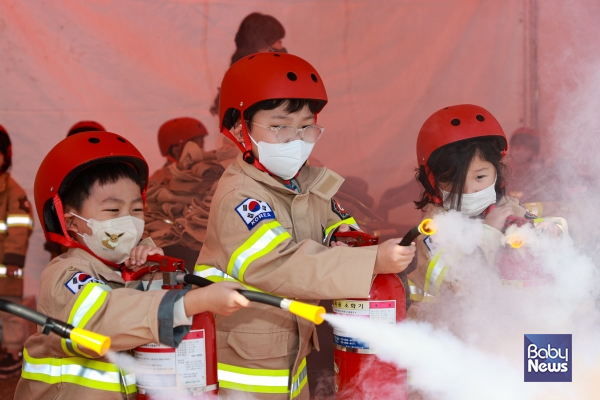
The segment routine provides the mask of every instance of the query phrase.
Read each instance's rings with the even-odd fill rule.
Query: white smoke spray
[[[339,316],[326,316],[330,323],[375,346],[382,359],[393,362],[409,371],[410,385],[430,399],[549,399],[596,398],[586,388],[592,381],[592,372],[600,367],[599,313],[594,302],[599,296],[599,281],[593,261],[576,247],[566,231],[558,238],[529,225],[511,228],[502,240],[504,245],[511,234],[519,234],[524,243],[520,249],[510,249],[511,261],[525,269],[539,264],[545,273],[544,284],[532,289],[513,289],[502,285],[497,267],[492,266],[480,249],[484,240],[483,221],[467,218],[456,212],[447,212],[434,217],[437,231],[434,237],[435,251],[443,249],[443,261],[450,269],[446,279],[451,282],[452,289],[440,295],[437,304],[414,304],[419,319],[430,322],[407,321],[394,327],[361,321],[358,325],[353,319]],[[524,334],[556,334],[573,333],[573,383],[524,383]]]

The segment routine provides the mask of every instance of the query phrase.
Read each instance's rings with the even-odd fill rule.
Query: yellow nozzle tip
[[[109,350],[111,343],[111,338],[97,333],[82,329],[78,328],[74,328],[71,332],[70,337],[71,340],[79,345],[89,349],[93,351],[102,356]]]
[[[318,325],[324,321],[323,315],[327,313],[324,307],[312,305],[296,301],[292,301],[288,310],[292,313],[310,321]]]
[[[419,230],[422,234],[429,235],[433,235],[436,231],[436,227],[432,219],[428,218],[422,221],[419,226]]]
[[[516,233],[511,235],[510,236],[507,241],[510,246],[516,249],[522,247],[524,243],[524,238],[520,235]]]

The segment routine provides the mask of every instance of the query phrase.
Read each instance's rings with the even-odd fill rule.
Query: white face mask
[[[131,250],[138,245],[144,230],[145,221],[130,215],[103,221],[99,221],[92,219],[87,220],[71,212],[69,213],[87,222],[87,226],[92,229],[92,235],[76,233],[82,238],[89,249],[95,254],[101,258],[119,264],[123,262],[130,257]]]
[[[462,194],[461,199],[461,213],[462,213],[470,217],[478,216],[482,212],[490,205],[496,203],[497,194],[496,196],[495,186],[496,178],[493,184],[483,190],[469,194]],[[443,205],[446,210],[450,210],[452,207],[452,199],[449,192],[440,189],[443,195]]]
[[[308,143],[301,140],[296,140],[286,143],[275,143],[257,142],[250,136],[253,143],[257,146],[259,155],[259,160],[262,165],[272,173],[285,180],[293,178],[306,161],[310,155],[315,143]]]

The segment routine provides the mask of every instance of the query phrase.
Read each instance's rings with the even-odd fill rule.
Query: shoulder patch
[[[265,219],[275,219],[274,213],[271,207],[265,202],[251,198],[248,198],[235,208],[236,211],[240,216],[249,230],[256,226],[259,222]]]
[[[101,280],[100,280],[82,272],[76,272],[66,283],[65,281],[65,286],[74,294],[75,294],[84,287],[87,283],[95,283],[106,284]]]
[[[27,213],[30,213],[31,207],[31,205],[26,196],[24,196],[18,199],[19,203],[19,208]]]
[[[340,204],[341,203],[337,202],[334,198],[331,199],[332,207],[332,211],[336,214],[343,220],[344,220],[351,217],[350,216]]]

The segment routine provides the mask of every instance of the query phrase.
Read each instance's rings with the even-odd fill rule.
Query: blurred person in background
[[[235,36],[236,49],[231,58],[230,66],[242,58],[251,54],[265,52],[280,52],[287,53],[287,49],[283,45],[282,41],[285,36],[285,30],[283,26],[277,19],[272,16],[255,12],[250,14],[243,19]],[[212,115],[218,115],[219,95],[217,93],[213,106],[209,109]]]
[[[68,137],[79,133],[93,131],[107,131],[100,123],[92,120],[83,120],[74,124],[68,131],[66,137]],[[46,240],[44,244],[44,250],[48,251],[51,255],[51,260],[64,253],[68,250],[65,246],[63,246],[58,243]]]
[[[75,134],[83,132],[96,131],[106,131],[106,129],[99,123],[95,121],[89,120],[81,121],[74,124],[69,130],[67,134],[67,137],[71,136]]]
[[[31,207],[24,190],[11,177],[8,171],[12,162],[11,140],[6,130],[0,125],[0,280],[0,295],[3,299],[21,304],[23,297],[23,270],[29,239],[33,226]],[[20,373],[23,359],[22,352],[25,341],[27,337],[26,321],[11,314],[0,312],[0,320],[2,324],[2,351],[0,351],[0,379],[7,379]]]
[[[549,175],[550,171],[544,170],[544,166],[540,156],[540,150],[541,144],[538,132],[531,128],[525,127],[521,127],[514,131],[509,140],[509,146],[511,150],[508,163],[511,172],[507,187],[509,195],[518,199],[522,202],[549,201],[548,193],[543,191],[548,188],[547,182],[544,182],[543,175]]]
[[[206,128],[199,120],[188,117],[181,117],[167,121],[160,126],[158,133],[158,144],[162,156],[166,158],[166,161],[162,168],[154,172],[150,179],[160,181],[167,172],[167,167],[173,163],[178,163],[185,146],[189,141],[193,141],[200,149],[204,149],[204,138],[209,134]]]
[[[596,227],[590,227],[587,221],[588,212],[584,211],[594,205],[587,203],[592,201],[594,189],[597,185],[594,175],[589,173],[590,168],[581,167],[581,162],[587,160],[575,160],[562,157],[567,153],[563,151],[558,153],[560,157],[552,162],[542,158],[541,145],[541,137],[536,130],[526,127],[521,127],[514,131],[510,138],[509,145],[511,150],[508,161],[510,175],[507,184],[507,194],[518,199],[524,207],[539,217],[545,217],[549,215],[560,215],[572,222],[570,234],[576,241],[594,246],[589,240],[597,235],[590,234]]]
[[[192,272],[204,241],[210,205],[216,185],[226,167],[237,155],[236,146],[228,145],[212,151],[204,151],[204,139],[208,134],[206,127],[198,120],[186,116],[166,121],[158,130],[158,142],[161,154],[167,158],[166,164],[151,176],[147,193],[145,220],[145,236],[150,236],[158,246],[163,248],[165,255],[183,259],[187,270]]]

